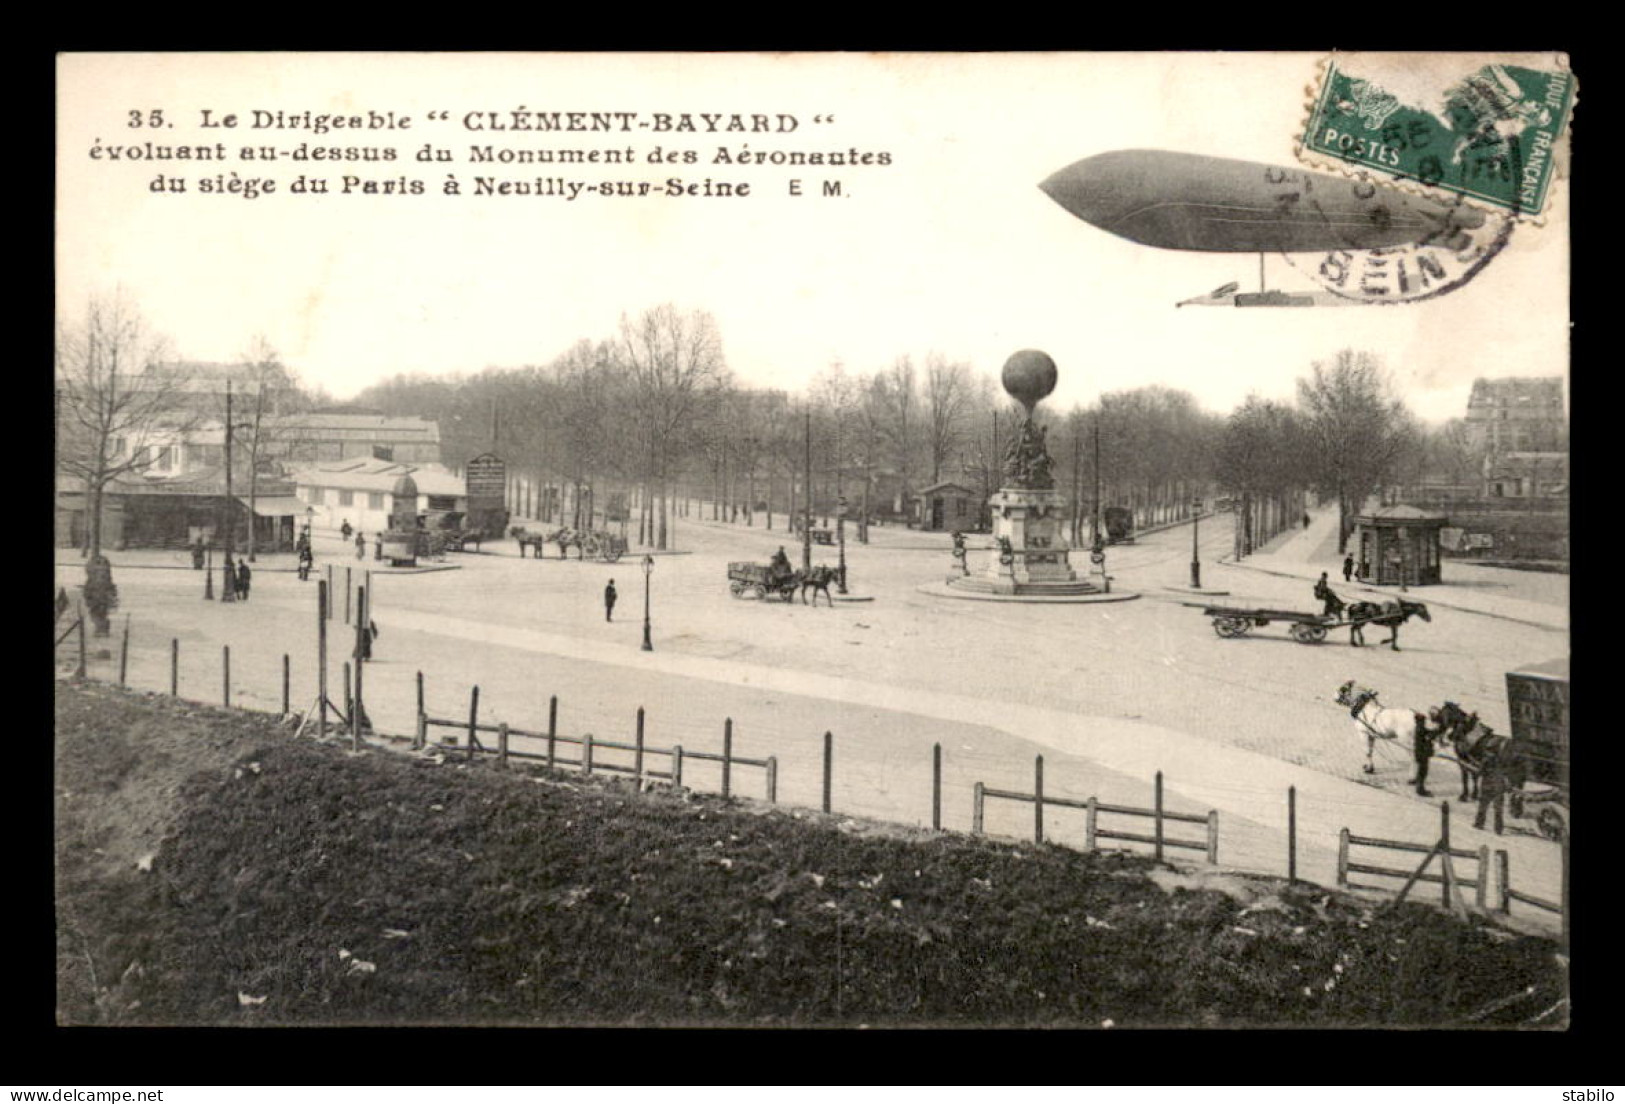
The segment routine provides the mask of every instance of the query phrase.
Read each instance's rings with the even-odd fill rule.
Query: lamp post
[[[1193,534],[1191,572],[1191,589],[1199,589],[1201,585],[1198,540],[1200,515],[1203,503],[1201,497],[1196,497],[1193,501]]]
[[[212,556],[212,545],[206,547],[205,586],[204,600],[214,600]]]
[[[652,651],[650,611],[650,587],[654,561],[651,555],[646,554],[643,560],[643,568],[645,576],[645,615],[644,620],[642,650],[647,651]]]

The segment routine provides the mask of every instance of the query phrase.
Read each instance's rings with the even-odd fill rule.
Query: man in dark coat
[[[606,622],[612,621],[612,614],[618,595],[612,578],[606,586],[604,593],[604,599],[606,614]]]
[[[1323,572],[1315,586],[1313,596],[1323,602],[1323,616],[1332,617],[1339,616],[1345,605],[1329,587],[1327,573]]]
[[[346,518],[341,525],[341,538],[348,541],[353,530]]]
[[[202,570],[205,560],[205,549],[203,541],[200,536],[195,543],[191,550],[192,564],[194,570]]]
[[[1347,583],[1352,581],[1352,575],[1354,568],[1354,560],[1351,553],[1345,557],[1342,568],[1342,572]]]
[[[1415,724],[1413,744],[1413,753],[1416,765],[1416,771],[1413,780],[1417,794],[1426,797],[1432,796],[1425,786],[1430,760],[1433,755],[1436,740],[1443,730],[1442,722],[1437,729],[1429,725],[1427,716],[1418,712],[1415,716]]]
[[[238,599],[244,601],[248,600],[252,573],[246,559],[239,561],[236,573],[236,586]]]

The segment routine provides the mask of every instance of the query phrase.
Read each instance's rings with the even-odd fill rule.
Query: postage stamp
[[[1449,192],[1522,218],[1536,218],[1546,206],[1559,163],[1566,159],[1566,131],[1575,101],[1576,81],[1563,54],[1437,55],[1351,54],[1334,56],[1323,65],[1297,149],[1300,159],[1310,165],[1364,169],[1438,193]]]

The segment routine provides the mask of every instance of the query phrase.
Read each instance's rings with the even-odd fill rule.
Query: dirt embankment
[[[540,1024],[1363,1025],[1525,1023],[1564,995],[1564,966],[1548,940],[1511,935],[1414,905],[1385,910],[1315,888],[1262,879],[1194,879],[1156,870],[1147,858],[888,829],[837,817],[567,775],[545,775],[298,741],[268,719],[122,693],[109,687],[58,685],[59,1020],[69,1023],[194,1024]]]

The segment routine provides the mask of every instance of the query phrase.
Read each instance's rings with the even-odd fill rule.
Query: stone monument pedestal
[[[1005,487],[990,497],[995,551],[980,572],[950,578],[947,585],[954,590],[1009,596],[1053,597],[1087,595],[1101,592],[1097,585],[1079,577],[1070,564],[1070,547],[1063,533],[1062,507],[1065,497],[1057,490]]]

